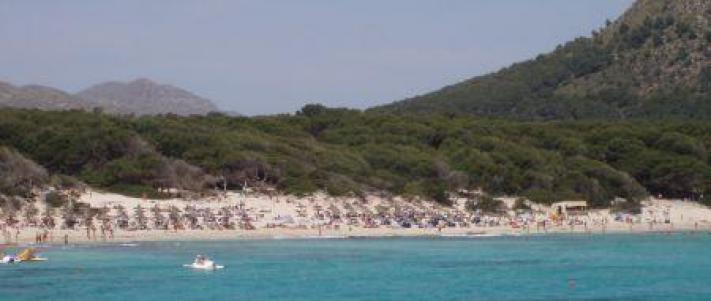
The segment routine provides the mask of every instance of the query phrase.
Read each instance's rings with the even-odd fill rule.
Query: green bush
[[[46,204],[53,208],[58,208],[64,206],[68,201],[66,197],[65,197],[61,194],[55,191],[50,191],[45,195],[45,199],[44,200]]]
[[[522,198],[517,198],[519,199],[516,199],[512,209],[515,210],[531,210],[531,206],[527,203],[527,200]]]
[[[489,196],[484,195],[482,196],[478,196],[472,199],[466,201],[465,208],[470,211],[480,211],[486,213],[494,214],[498,214],[505,213],[507,209],[503,201],[495,199]]]

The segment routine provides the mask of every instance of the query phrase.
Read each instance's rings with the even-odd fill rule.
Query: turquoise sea
[[[125,245],[55,247],[43,250],[49,262],[0,266],[0,300],[393,300],[711,300],[711,235],[705,234],[561,236],[453,238],[316,239],[312,240],[271,240],[215,242],[160,242]],[[191,270],[183,267],[197,253],[209,255],[227,268],[211,272]]]

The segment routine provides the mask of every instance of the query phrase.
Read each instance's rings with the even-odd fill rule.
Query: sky
[[[137,78],[149,78],[158,82],[175,85],[212,100],[222,109],[249,115],[292,113],[307,103],[321,103],[328,106],[364,109],[432,91],[477,75],[481,75],[552,50],[558,45],[579,36],[589,36],[591,31],[618,17],[632,4],[632,0],[277,0],[165,0],[161,1],[129,0],[0,0],[0,80],[20,85],[37,84],[52,86],[73,93],[97,83],[111,80],[128,81]]]

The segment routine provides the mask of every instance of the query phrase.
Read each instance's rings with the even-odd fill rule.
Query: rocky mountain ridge
[[[138,79],[130,82],[106,82],[92,86],[76,94],[71,94],[55,88],[38,85],[16,86],[6,82],[0,82],[0,107],[8,107],[47,110],[93,110],[98,108],[108,113],[117,114],[150,115],[166,114],[189,115],[204,115],[219,109],[209,100],[177,87],[170,85],[160,84],[147,79]]]

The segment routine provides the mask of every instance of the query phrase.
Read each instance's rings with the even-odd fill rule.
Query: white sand
[[[695,203],[671,200],[653,199],[645,203],[643,213],[635,218],[636,222],[632,224],[614,221],[608,210],[591,211],[587,218],[590,222],[587,227],[577,225],[572,227],[566,224],[545,229],[534,226],[514,228],[507,224],[493,227],[482,227],[474,226],[447,228],[414,228],[406,229],[381,226],[374,228],[343,224],[337,229],[313,218],[320,206],[321,210],[337,208],[342,215],[350,210],[359,213],[375,213],[379,210],[385,210],[392,213],[397,210],[413,209],[424,212],[455,214],[469,214],[463,211],[463,200],[457,200],[456,205],[450,208],[427,202],[407,201],[400,198],[389,200],[374,196],[367,197],[365,201],[355,198],[333,198],[320,194],[309,197],[251,195],[246,197],[235,193],[229,193],[226,198],[201,201],[185,201],[180,199],[160,200],[146,200],[90,190],[79,199],[95,208],[112,207],[121,204],[131,216],[134,207],[140,204],[150,219],[151,213],[147,210],[156,205],[166,210],[171,205],[181,209],[188,205],[200,208],[210,208],[216,211],[222,207],[243,205],[257,230],[154,230],[128,231],[116,230],[113,239],[103,239],[99,231],[88,238],[86,228],[80,227],[76,230],[52,230],[49,243],[62,244],[66,234],[70,243],[100,243],[105,242],[212,240],[293,238],[333,238],[357,236],[429,236],[492,235],[515,235],[543,233],[619,233],[623,232],[641,233],[666,231],[711,231],[711,209]],[[18,235],[16,229],[11,229],[10,243],[33,243],[40,229],[21,226]],[[276,228],[266,228],[267,224],[274,223],[280,217],[291,216],[295,222]],[[605,226],[594,224],[592,220],[602,220],[606,218],[609,222]],[[512,203],[514,198],[506,198],[506,203]],[[667,216],[671,223],[664,223]]]

